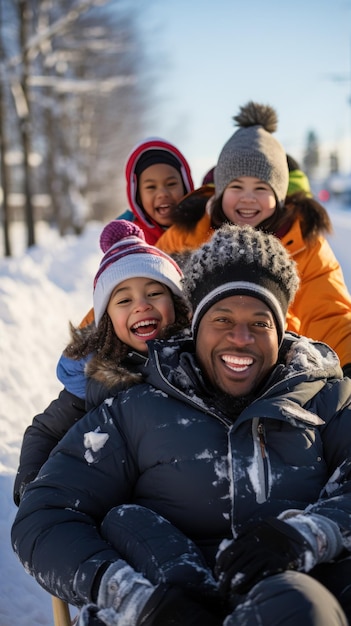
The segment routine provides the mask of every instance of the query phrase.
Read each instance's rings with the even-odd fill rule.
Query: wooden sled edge
[[[52,595],[52,606],[54,621],[54,626],[70,626],[72,625],[69,607],[67,603],[59,598]]]

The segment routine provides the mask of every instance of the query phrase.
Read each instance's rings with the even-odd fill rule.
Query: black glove
[[[226,597],[228,593],[242,594],[247,593],[261,579],[286,570],[298,570],[303,568],[304,560],[307,551],[311,549],[310,545],[298,531],[288,524],[275,518],[268,518],[246,533],[239,536],[236,540],[232,540],[227,547],[217,555],[215,573],[219,581],[219,586],[221,594]]]

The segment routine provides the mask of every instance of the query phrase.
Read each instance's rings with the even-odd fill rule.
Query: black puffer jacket
[[[12,529],[13,548],[26,568],[44,588],[78,606],[92,600],[92,589],[96,575],[109,562],[119,560],[121,553],[100,535],[99,526],[112,508],[123,503],[135,503],[149,507],[173,523],[199,546],[211,567],[220,541],[237,533],[253,519],[257,520],[293,508],[317,513],[333,519],[341,530],[345,548],[351,548],[351,379],[344,379],[335,354],[325,345],[287,334],[281,349],[280,360],[261,394],[234,419],[215,408],[211,395],[207,393],[196,363],[192,341],[155,343],[150,346],[150,358],[146,370],[148,381],[105,401],[101,407],[90,412],[71,429],[56,448],[36,480],[27,487]]]
[[[79,420],[93,407],[97,407],[106,398],[134,384],[136,374],[144,363],[145,357],[135,352],[130,352],[122,363],[119,372],[123,372],[123,376],[119,376],[118,381],[115,372],[111,390],[110,380],[111,376],[111,371],[99,372],[99,380],[93,378],[87,379],[84,373],[84,364],[86,360],[82,360],[82,367],[72,367],[71,371],[66,371],[65,377],[62,381],[68,384],[68,377],[73,378],[69,382],[73,390],[78,386],[84,389],[84,398],[72,393],[65,387],[43,412],[35,416],[31,424],[25,431],[22,442],[20,456],[19,465],[15,479],[13,491],[14,502],[18,506],[26,485],[34,479],[54,448],[70,428]],[[76,378],[83,379],[75,383]]]

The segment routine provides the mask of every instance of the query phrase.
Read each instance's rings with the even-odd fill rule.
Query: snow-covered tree
[[[80,234],[88,218],[108,219],[115,216],[125,208],[121,203],[121,192],[125,157],[131,146],[142,136],[145,117],[152,102],[152,91],[147,81],[149,70],[146,64],[139,28],[141,5],[123,0],[0,0],[0,5],[7,11],[13,10],[12,19],[0,24],[1,87],[6,87],[13,97],[11,110],[12,124],[18,123],[6,151],[20,150],[22,157],[22,167],[13,178],[12,191],[20,191],[24,199],[22,205],[27,225],[29,246],[35,242],[35,219],[44,218],[57,225],[62,234],[70,230]],[[12,206],[6,206],[7,214],[14,217]]]

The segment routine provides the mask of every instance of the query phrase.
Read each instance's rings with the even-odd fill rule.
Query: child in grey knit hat
[[[286,231],[285,224],[286,210],[284,206],[289,184],[289,170],[285,149],[272,134],[277,130],[278,120],[276,112],[271,106],[250,102],[244,105],[233,119],[239,128],[225,144],[219,156],[214,175],[215,189],[215,197],[211,207],[211,223],[216,228],[228,221],[239,225],[247,224],[278,235],[281,227]]]
[[[233,180],[243,177],[251,177],[267,184],[272,190],[279,205],[283,204],[287,193],[289,178],[289,173],[285,150],[279,142],[271,135],[277,130],[277,115],[272,107],[249,102],[246,106],[242,107],[238,115],[233,117],[239,127],[222,149],[214,172],[215,196],[219,197]]]
[[[211,239],[215,231],[225,223],[248,225],[265,232],[274,234],[283,244],[296,263],[301,282],[293,304],[289,308],[287,315],[287,329],[329,344],[337,353],[345,374],[351,375],[351,296],[345,284],[342,270],[325,236],[332,232],[332,225],[326,210],[309,192],[299,191],[288,195],[289,173],[286,151],[273,135],[277,128],[277,113],[271,106],[248,101],[233,118],[238,128],[222,148],[214,173],[215,193],[197,222],[174,224],[157,242],[157,247],[175,257],[179,263],[184,264],[182,257],[188,256],[189,252]]]

